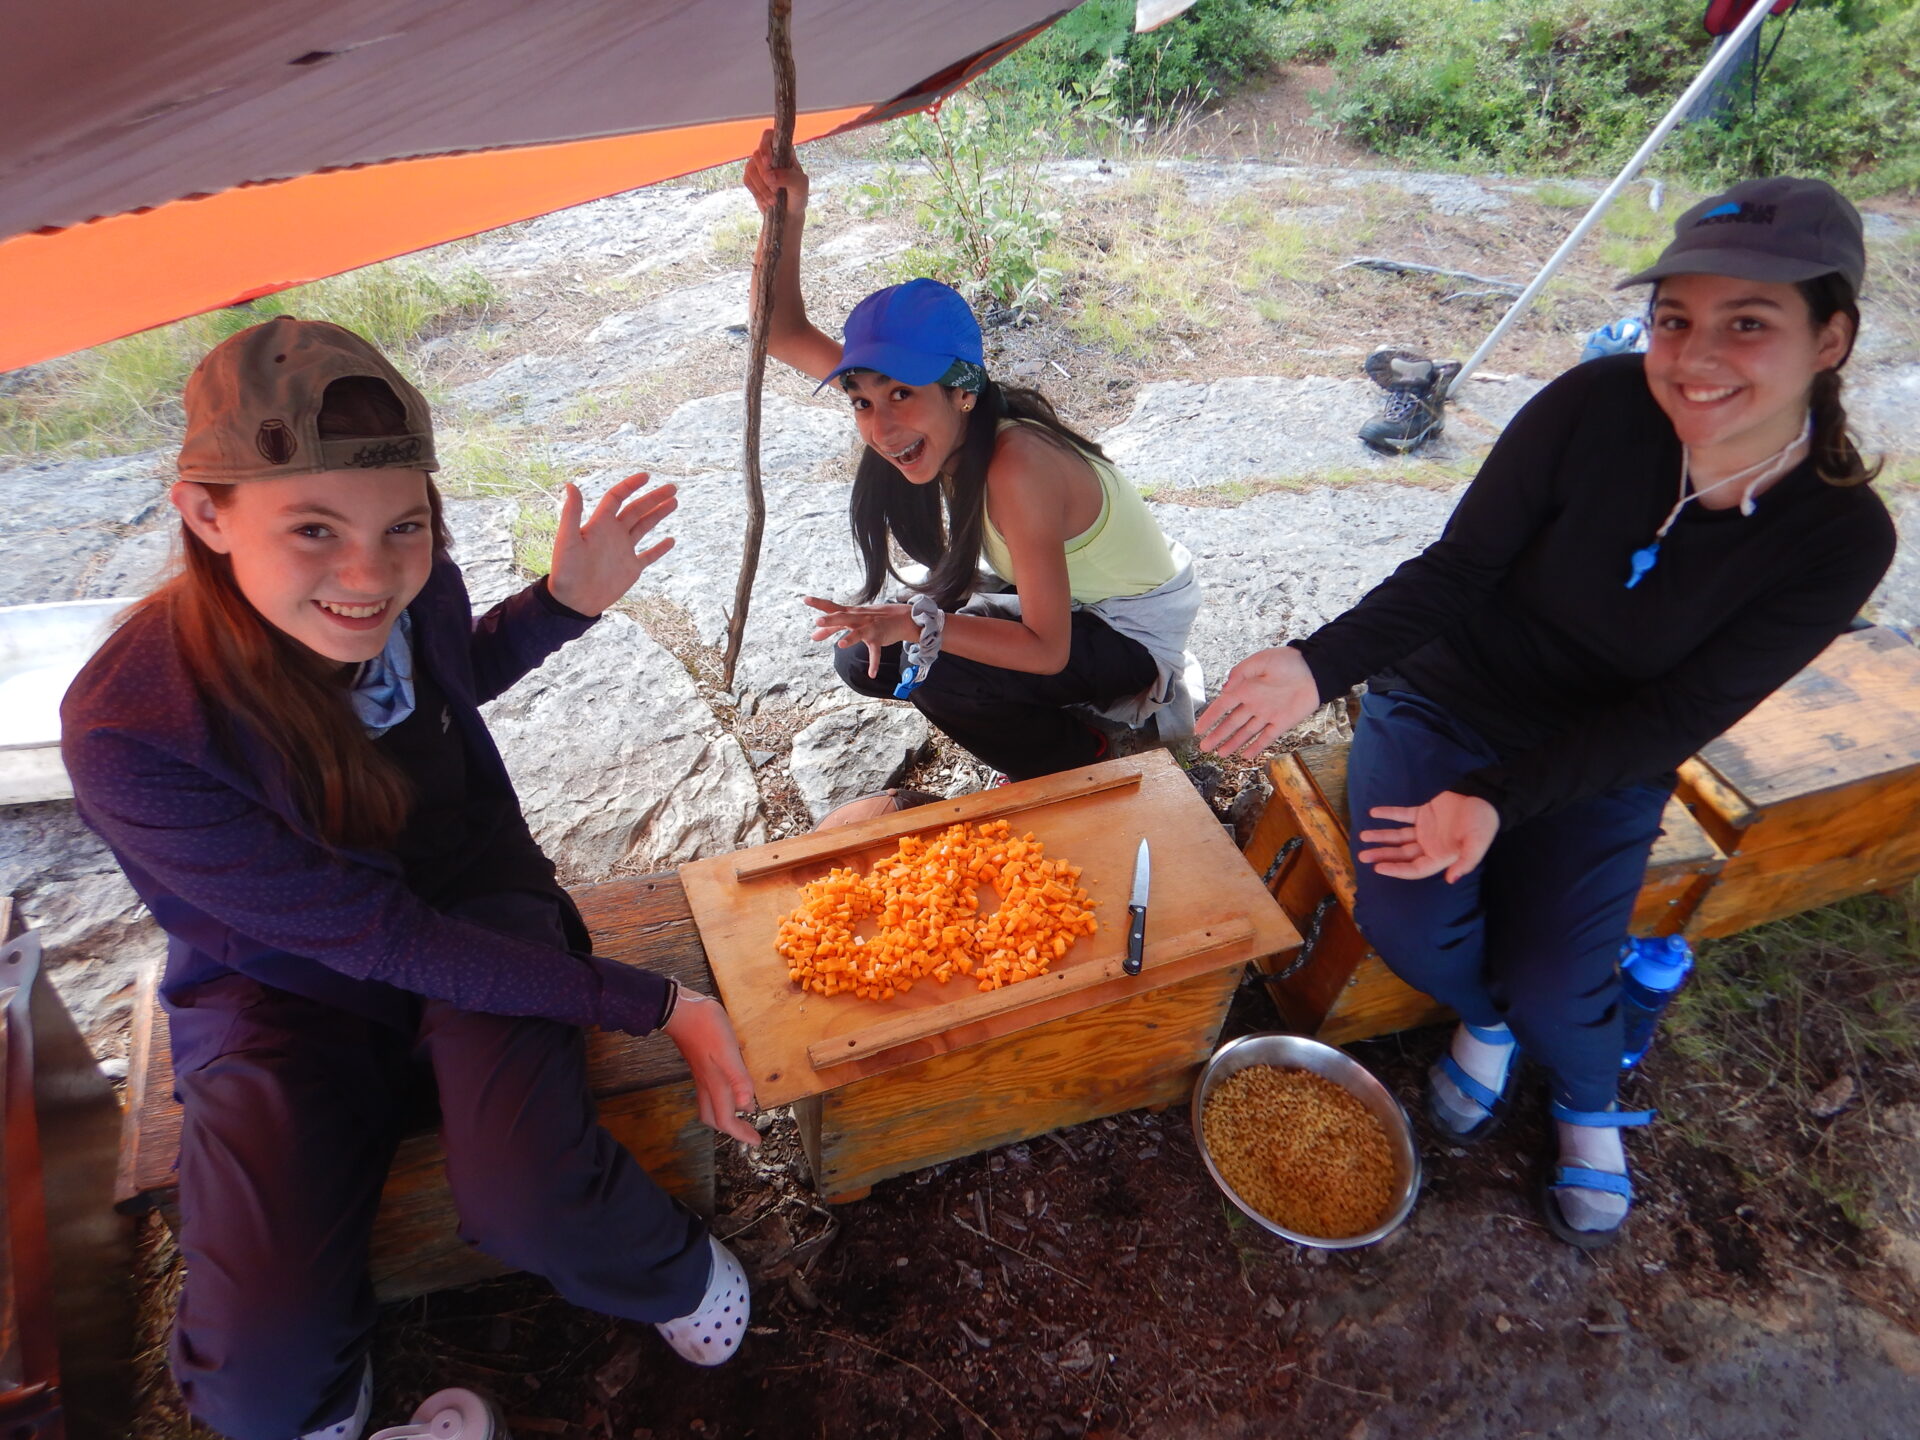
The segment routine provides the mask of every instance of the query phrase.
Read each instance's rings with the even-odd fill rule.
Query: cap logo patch
[[[269,419],[261,423],[256,433],[255,441],[257,450],[272,465],[284,465],[291,461],[298,449],[296,437],[287,425],[279,419]]]
[[[1777,207],[1772,204],[1737,203],[1729,202],[1708,211],[1695,222],[1695,228],[1711,224],[1741,223],[1758,224],[1773,224]]]
[[[419,459],[423,444],[418,436],[361,446],[348,461],[349,468],[379,468],[403,466]]]

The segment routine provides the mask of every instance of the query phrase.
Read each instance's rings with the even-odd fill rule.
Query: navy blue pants
[[[986,764],[1018,781],[1094,763],[1104,751],[1104,737],[1064,707],[1082,704],[1105,706],[1147,690],[1158,679],[1158,666],[1146,647],[1085,610],[1073,612],[1069,661],[1061,671],[1050,676],[1012,670],[944,653],[910,699],[929,721]],[[857,644],[833,651],[836,670],[843,681],[861,694],[890,699],[900,678],[903,645],[883,647],[877,677],[868,677],[868,647]]]
[[[190,1413],[234,1440],[286,1440],[348,1417],[376,1315],[367,1269],[369,1238],[383,1181],[406,1123],[437,1090],[441,1134],[462,1237],[509,1266],[542,1274],[571,1302],[623,1318],[657,1322],[693,1311],[704,1290],[710,1259],[703,1224],[673,1203],[599,1124],[587,1088],[583,1034],[557,1022],[474,1014],[426,999],[413,1035],[237,975],[197,987],[189,1005],[170,1006],[177,1093],[184,1106],[179,1165],[181,1248],[187,1265],[173,1340],[173,1370]]]
[[[1439,874],[1417,882],[1385,877],[1356,860],[1356,921],[1374,949],[1398,976],[1479,1026],[1510,1024],[1525,1053],[1550,1070],[1554,1098],[1578,1110],[1604,1110],[1615,1098],[1622,1046],[1617,963],[1671,786],[1647,783],[1622,786],[1513,827],[1497,836],[1480,867],[1451,886]],[[1423,696],[1394,691],[1365,695],[1348,765],[1350,832],[1357,855],[1360,830],[1390,824],[1370,819],[1372,806],[1418,806],[1499,757],[1479,736]]]

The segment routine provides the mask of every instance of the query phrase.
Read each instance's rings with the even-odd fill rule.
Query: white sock
[[[1561,1164],[1625,1175],[1627,1166],[1620,1130],[1615,1127],[1582,1125],[1556,1120]],[[1607,1230],[1617,1227],[1626,1214],[1629,1206],[1628,1198],[1605,1192],[1565,1187],[1554,1190],[1554,1198],[1569,1226],[1582,1230]]]
[[[1475,1037],[1463,1022],[1456,1029],[1450,1043],[1451,1056],[1465,1073],[1497,1095],[1503,1092],[1509,1069],[1517,1052],[1510,1030],[1505,1025],[1480,1028],[1506,1037],[1504,1043],[1489,1043]],[[1431,1079],[1435,1103],[1449,1125],[1460,1131],[1468,1130],[1485,1118],[1487,1109],[1464,1094],[1444,1072],[1436,1069]]]

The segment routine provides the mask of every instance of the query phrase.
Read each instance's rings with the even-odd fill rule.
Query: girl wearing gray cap
[[[1522,1050],[1547,1069],[1559,1143],[1540,1190],[1545,1221],[1558,1237],[1588,1249],[1613,1239],[1632,1201],[1619,1129],[1652,1119],[1614,1104],[1622,1049],[1616,965],[1676,767],[1799,671],[1854,619],[1892,560],[1894,527],[1848,434],[1839,376],[1857,335],[1865,254],[1858,212],[1825,182],[1785,178],[1748,181],[1687,210],[1657,263],[1622,284],[1652,283],[1650,351],[1583,363],[1542,390],[1508,425],[1437,541],[1315,634],[1243,660],[1199,721],[1207,748],[1254,753],[1361,680],[1368,684],[1348,769],[1358,859],[1356,920],[1401,978],[1452,1007],[1463,1021],[1430,1076],[1429,1115],[1449,1144],[1484,1138],[1507,1109]]]
[[[189,379],[175,506],[183,520],[181,572],[137,606],[81,673],[63,702],[63,752],[81,816],[103,837],[171,941],[161,987],[182,1114],[179,1154],[180,1247],[186,1261],[171,1364],[190,1413],[235,1440],[357,1440],[369,1417],[374,1303],[366,1266],[375,1210],[404,1122],[425,1088],[437,1099],[447,1172],[464,1237],[511,1267],[543,1274],[574,1303],[656,1325],[677,1352],[703,1366],[728,1358],[745,1330],[748,1291],[739,1265],[694,1216],[674,1205],[595,1118],[580,1026],[669,1035],[689,1062],[703,1120],[753,1144],[752,1087],[722,1007],[659,976],[596,956],[580,916],[530,833],[479,708],[591,625],[671,543],[648,540],[675,504],[672,486],[614,485],[583,524],[581,495],[569,486],[549,576],[475,619],[445,541],[427,402],[368,342],[338,326],[281,317],[223,341]],[[488,1440],[488,1411],[470,1396],[435,1411],[470,1423],[432,1431],[451,1440]]]

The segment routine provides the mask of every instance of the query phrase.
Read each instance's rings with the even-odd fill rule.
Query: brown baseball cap
[[[363,468],[438,469],[428,404],[420,394],[370,342],[339,325],[280,316],[229,337],[203,357],[185,387],[186,433],[177,462],[181,479],[211,483],[232,483]],[[330,385],[359,377],[383,381],[405,411],[404,434],[321,437],[318,423]]]
[[[1744,181],[1687,209],[1676,222],[1674,238],[1653,265],[1617,284],[1616,289],[1682,274],[1711,274],[1758,281],[1793,283],[1837,272],[1849,281],[1856,295],[1862,286],[1866,264],[1863,225],[1858,210],[1829,183],[1817,179],[1778,177]]]

